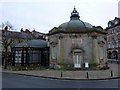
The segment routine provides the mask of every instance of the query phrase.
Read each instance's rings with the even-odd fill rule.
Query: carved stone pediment
[[[80,48],[74,48],[70,51],[72,51],[72,53],[84,53],[84,50]]]
[[[57,45],[57,42],[51,41],[53,42],[48,43],[51,45]]]

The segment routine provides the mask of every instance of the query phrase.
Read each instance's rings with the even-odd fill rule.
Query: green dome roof
[[[12,47],[28,47],[27,43],[21,43],[17,44],[14,46]]]
[[[41,40],[31,40],[25,43],[20,43],[14,46],[15,47],[30,47],[39,48],[43,48],[48,47],[47,41]]]
[[[92,28],[92,25],[88,23],[84,22],[83,21],[78,18],[80,18],[79,14],[76,9],[75,7],[73,11],[74,12],[72,12],[70,17],[70,21],[62,24],[58,27],[66,29],[67,28],[71,28],[69,29],[73,28],[77,29],[78,27],[78,29],[83,28]]]
[[[92,28],[92,25],[88,23],[82,21],[78,19],[79,20],[71,20],[68,22],[62,24],[58,27],[66,29],[67,28]]]
[[[49,31],[49,35],[59,33],[89,33],[94,32],[105,33],[101,28],[97,28],[94,26],[93,26],[90,24],[81,20],[80,19],[79,13],[77,11],[75,7],[71,14],[70,19],[70,21],[68,22],[66,22],[62,24],[58,27],[54,27],[53,29]]]

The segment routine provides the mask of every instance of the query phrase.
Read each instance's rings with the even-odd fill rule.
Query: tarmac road
[[[2,88],[118,88],[118,80],[120,80],[120,79],[114,79],[98,80],[63,80],[57,79],[45,78],[39,77],[27,76],[21,75],[11,74],[3,73],[2,76]]]

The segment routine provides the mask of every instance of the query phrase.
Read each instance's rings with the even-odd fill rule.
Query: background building
[[[50,48],[50,67],[53,68],[59,68],[63,67],[70,68],[83,68],[85,64],[89,64],[92,66],[99,64],[104,64],[106,61],[106,41],[104,37],[105,37],[106,33],[100,26],[96,27],[86,22],[83,22],[80,18],[79,14],[75,8],[74,9],[71,14],[69,23],[68,21],[62,24],[58,27],[54,27],[53,29],[49,31],[49,36],[48,36]]]
[[[0,31],[0,65],[2,65],[2,31]]]
[[[108,34],[107,37],[107,48],[108,60],[112,61],[115,62],[113,61],[118,61],[119,63],[120,59],[120,18],[115,17],[115,19],[108,22],[108,27],[106,29]]]
[[[7,29],[9,28],[7,26],[2,30],[0,30],[2,35],[1,36],[2,40],[1,38],[2,44],[1,48],[2,46],[2,64],[5,64],[5,59],[6,61],[7,59],[8,63],[11,58],[11,48],[17,44],[19,43],[26,42],[33,39],[41,40],[45,40],[46,38],[46,34],[38,32],[34,30],[32,32],[27,29],[23,30],[22,28],[20,32],[15,31],[11,31]]]

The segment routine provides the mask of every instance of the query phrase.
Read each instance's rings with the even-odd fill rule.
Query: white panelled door
[[[79,55],[74,55],[74,67],[77,68],[81,68],[81,56]]]

